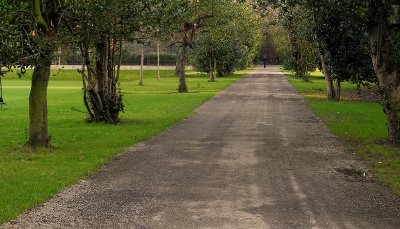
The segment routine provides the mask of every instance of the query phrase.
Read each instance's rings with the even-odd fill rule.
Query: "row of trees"
[[[307,72],[319,66],[324,72],[327,88],[327,96],[329,100],[340,100],[340,83],[347,80],[360,85],[366,82],[377,82],[382,96],[382,104],[388,120],[388,142],[394,146],[400,146],[400,77],[399,73],[400,49],[400,2],[393,0],[368,0],[358,1],[336,0],[253,0],[254,7],[267,16],[270,23],[269,31],[275,33],[275,43],[285,66],[295,71],[298,75],[307,81]]]
[[[230,73],[236,68],[246,66],[259,42],[251,28],[245,30],[241,27],[258,26],[256,16],[251,12],[247,3],[237,1],[223,0],[106,0],[95,1],[87,0],[0,0],[0,69],[3,77],[5,69],[20,68],[27,66],[34,66],[29,103],[29,116],[30,120],[28,145],[49,147],[50,142],[47,125],[47,88],[50,77],[50,67],[55,54],[60,46],[68,46],[79,50],[82,56],[82,67],[79,71],[82,77],[83,91],[83,102],[87,110],[90,121],[114,123],[119,122],[119,114],[124,108],[122,95],[118,86],[123,48],[125,42],[156,43],[164,42],[178,47],[176,69],[179,79],[179,92],[187,92],[185,69],[188,57],[188,51],[192,48],[206,49],[202,44],[204,37],[212,37],[212,43],[207,43],[208,47],[219,47],[218,42],[223,43],[226,48],[212,51],[213,60],[208,61],[219,68],[221,73]],[[217,52],[235,52],[234,64],[227,65],[216,58],[221,55]],[[243,23],[239,19],[240,15],[246,18]],[[224,11],[224,6],[230,10]],[[224,27],[227,22],[229,28]],[[230,33],[224,34],[228,29]]]

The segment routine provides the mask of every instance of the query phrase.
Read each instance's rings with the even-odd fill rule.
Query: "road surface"
[[[270,66],[266,69],[258,68],[253,73],[198,108],[193,116],[157,137],[132,147],[103,167],[94,175],[65,190],[38,208],[26,213],[18,220],[2,227],[9,228],[198,228],[400,228],[400,200],[388,190],[375,182],[366,165],[344,147],[319,119],[313,115],[305,105],[303,100],[289,84],[277,67]]]

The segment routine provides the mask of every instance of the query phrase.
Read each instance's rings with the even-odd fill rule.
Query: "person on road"
[[[262,59],[264,67],[265,68],[266,68],[267,60],[267,59],[266,55],[263,55]]]

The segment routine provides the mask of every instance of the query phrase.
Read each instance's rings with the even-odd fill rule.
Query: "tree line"
[[[253,58],[261,41],[259,17],[251,10],[249,2],[223,0],[100,0],[0,0],[0,79],[13,69],[19,69],[23,75],[25,67],[34,67],[29,98],[29,138],[27,144],[34,147],[41,146],[47,147],[51,144],[48,129],[47,102],[47,90],[52,62],[60,46],[67,46],[80,51],[82,62],[82,68],[78,70],[82,79],[83,92],[82,99],[87,111],[89,122],[119,123],[119,114],[124,110],[123,95],[118,85],[123,53],[123,44],[134,42],[145,44],[149,42],[166,43],[177,47],[176,72],[179,77],[179,92],[187,92],[185,68],[190,53],[191,60],[198,69],[210,73],[210,81],[214,81],[216,72],[220,76],[232,74],[234,70],[247,67]]]
[[[258,11],[266,17],[269,24],[269,32],[274,34],[274,40],[282,62],[286,68],[294,70],[298,76],[307,81],[309,72],[319,67],[324,74],[327,88],[327,99],[332,100],[340,100],[341,92],[341,81],[351,81],[359,86],[370,82],[377,83],[382,100],[383,110],[387,117],[388,133],[388,143],[393,146],[400,146],[400,17],[400,2],[396,0],[363,0],[359,1],[339,0],[255,0],[251,2]]]

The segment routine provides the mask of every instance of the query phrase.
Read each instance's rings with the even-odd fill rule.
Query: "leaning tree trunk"
[[[187,45],[183,44],[179,49],[177,57],[177,66],[176,64],[177,69],[176,69],[179,74],[179,86],[178,91],[182,93],[183,92],[188,92],[188,90],[186,82],[185,68],[187,57]]]
[[[395,38],[391,37],[394,31],[390,31],[388,17],[389,13],[385,11],[385,4],[391,4],[389,3],[385,3],[381,0],[370,0],[369,7],[369,34],[372,47],[372,56],[375,73],[377,75],[382,96],[382,103],[386,114],[388,123],[388,141],[390,145],[400,147],[400,76],[395,53],[397,49],[393,41]]]
[[[30,120],[29,135],[28,145],[35,147],[40,146],[44,147],[48,147],[50,143],[50,138],[48,134],[47,95],[47,91],[48,83],[50,75],[50,71],[51,61],[47,60],[38,64],[35,68],[32,77],[32,82],[30,94],[29,99],[29,116]]]

